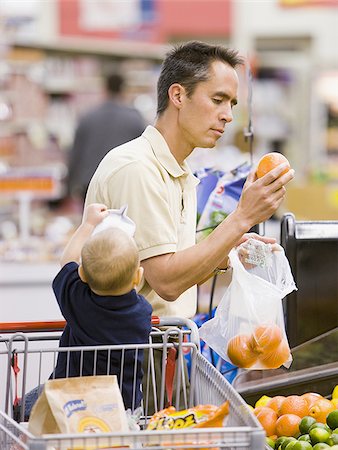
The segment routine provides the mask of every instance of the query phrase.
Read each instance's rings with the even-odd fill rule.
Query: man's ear
[[[86,279],[86,278],[83,268],[82,264],[80,264],[78,268],[78,274],[81,280],[85,283],[87,282]]]
[[[135,272],[133,279],[133,284],[134,286],[138,286],[141,282],[144,271],[143,267],[139,266],[139,267]]]
[[[169,87],[168,92],[168,96],[171,103],[179,110],[182,106],[182,101],[186,95],[185,88],[181,85],[177,83],[174,83]]]

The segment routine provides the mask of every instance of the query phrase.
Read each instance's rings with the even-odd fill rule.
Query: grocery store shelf
[[[60,37],[56,40],[47,40],[42,42],[39,40],[27,39],[23,40],[17,39],[10,43],[13,48],[32,49],[58,53],[72,53],[99,56],[103,56],[112,57],[118,59],[132,58],[143,59],[158,61],[162,60],[169,47],[165,45],[135,41],[111,40],[107,40],[88,38],[62,38]]]
[[[17,288],[37,285],[40,286],[48,286],[51,290],[51,283],[54,277],[60,269],[59,263],[54,261],[48,262],[37,262],[33,263],[32,261],[26,262],[10,262],[6,261],[5,263],[0,262],[0,290],[5,287],[13,287]]]
[[[84,77],[80,80],[78,78],[72,77],[49,77],[45,81],[43,85],[44,91],[50,94],[72,94],[77,92],[81,93],[82,92],[96,92],[103,86],[102,77],[96,76],[88,77]]]

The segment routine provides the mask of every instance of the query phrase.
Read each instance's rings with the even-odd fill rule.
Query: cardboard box
[[[338,220],[338,183],[324,184],[307,182],[301,185],[291,184],[287,186],[287,192],[286,199],[284,204],[285,210],[294,214],[297,220]]]

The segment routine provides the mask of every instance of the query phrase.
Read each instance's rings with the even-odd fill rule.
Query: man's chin
[[[197,146],[196,149],[197,147],[199,148],[214,149],[216,145],[217,141],[213,140],[209,140],[211,141],[205,142],[204,143]]]
[[[203,148],[209,149],[212,150],[216,147],[216,143],[210,143],[209,145],[207,144],[202,147]]]

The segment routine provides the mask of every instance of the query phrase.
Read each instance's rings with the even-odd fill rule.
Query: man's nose
[[[221,120],[227,123],[230,123],[233,119],[232,109],[231,106],[223,108],[222,112],[221,113]]]

